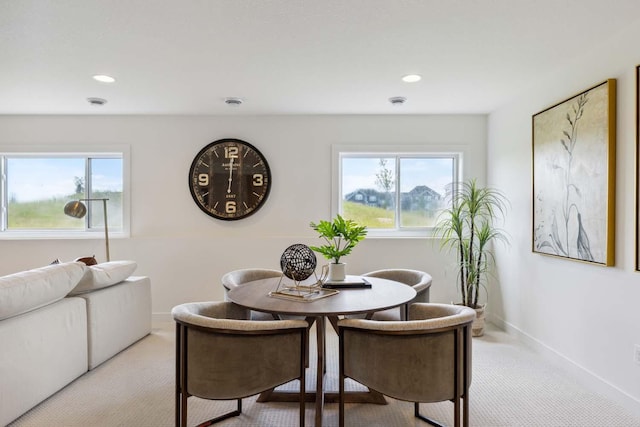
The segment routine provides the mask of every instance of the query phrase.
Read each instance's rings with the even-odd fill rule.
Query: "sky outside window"
[[[72,154],[66,157],[50,156],[23,156],[17,155],[5,157],[5,175],[7,192],[0,201],[6,212],[0,227],[4,231],[26,230],[33,231],[42,231],[72,229],[76,230],[104,228],[104,211],[98,202],[86,202],[89,213],[84,221],[64,215],[63,210],[65,203],[73,199],[96,198],[108,197],[109,225],[113,230],[121,230],[124,224],[123,201],[123,159],[119,157],[94,157]],[[87,176],[87,164],[91,175]],[[89,195],[86,190],[92,190]]]
[[[400,170],[401,175],[400,184],[400,192],[409,192],[417,186],[426,185],[443,196],[445,195],[447,186],[453,182],[453,158],[442,157],[444,158],[402,158]],[[345,195],[359,189],[372,189],[381,190],[376,184],[376,174],[381,171],[380,158],[387,159],[386,167],[395,175],[395,159],[383,157],[343,157],[342,162],[342,194]],[[395,191],[395,187],[390,190]]]
[[[85,177],[85,158],[7,158],[7,188],[9,199],[16,202],[24,202],[71,196],[76,193],[75,177]],[[122,159],[92,159],[93,164],[92,175],[94,191],[122,191]]]
[[[7,188],[9,199],[15,202],[25,202],[49,199],[59,197],[63,197],[75,194],[75,188],[74,177],[83,177],[85,173],[84,159],[80,158],[7,158]]]
[[[122,168],[123,164],[122,159],[117,158],[95,158],[91,160],[92,186],[92,190],[102,192],[123,192],[123,184],[122,180],[123,172]]]

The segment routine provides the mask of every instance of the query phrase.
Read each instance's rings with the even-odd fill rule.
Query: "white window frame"
[[[342,164],[341,159],[346,156],[357,157],[358,155],[376,157],[392,156],[419,157],[454,157],[454,168],[453,175],[455,181],[461,181],[463,174],[463,161],[465,146],[453,145],[332,145],[332,166],[331,211],[333,217],[342,211],[342,199],[341,195],[342,183]],[[367,238],[429,238],[433,236],[433,227],[418,227],[414,228],[405,227],[390,229],[368,229]],[[396,169],[396,175],[400,172]]]
[[[122,157],[123,186],[122,205],[123,222],[121,231],[109,229],[109,238],[130,238],[130,199],[131,195],[130,176],[130,146],[122,144],[97,145],[58,145],[54,146],[26,145],[19,146],[7,145],[0,145],[0,156],[5,156],[62,157],[66,155],[70,156],[93,157],[105,157],[117,155]],[[51,239],[93,239],[104,236],[104,229],[100,227],[89,230],[0,230],[0,240],[28,240]],[[6,224],[6,201],[0,200],[0,218],[2,224]],[[1,181],[5,187],[2,192],[6,197],[6,176]],[[99,209],[98,204],[93,209]]]

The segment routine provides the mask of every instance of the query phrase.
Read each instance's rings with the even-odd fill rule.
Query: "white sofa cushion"
[[[76,295],[97,290],[114,285],[122,281],[131,275],[137,267],[137,262],[123,260],[121,261],[113,261],[102,263],[95,265],[88,266],[84,275],[77,284],[77,286],[71,291],[70,295]]]
[[[0,426],[5,426],[31,408],[47,398],[87,371],[88,338],[86,302],[81,298],[64,298],[47,306],[0,322]]]
[[[88,362],[89,369],[93,369],[116,354],[151,332],[151,286],[149,277],[141,277],[131,276],[115,286],[78,295],[86,300],[88,328]]]
[[[83,276],[87,267],[83,263],[77,262],[64,263],[51,265],[0,277],[0,320],[8,318],[48,305],[65,297],[76,285]]]

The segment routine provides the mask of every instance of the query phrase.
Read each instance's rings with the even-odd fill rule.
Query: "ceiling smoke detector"
[[[397,106],[401,105],[405,103],[407,99],[405,97],[399,96],[395,96],[397,97],[393,97],[389,98],[389,102],[393,105]]]
[[[228,97],[224,99],[225,104],[232,106],[238,106],[242,104],[243,102],[244,101],[240,98],[234,97]]]
[[[107,100],[102,98],[92,97],[87,98],[87,100],[91,105],[100,106],[101,106],[107,103]]]

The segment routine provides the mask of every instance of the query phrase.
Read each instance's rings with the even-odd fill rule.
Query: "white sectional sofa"
[[[114,261],[93,266],[87,266],[80,262],[61,263],[0,277],[0,426],[6,425],[80,376],[99,365],[151,332],[151,304],[150,281],[148,277],[131,276],[137,265],[132,261]]]

